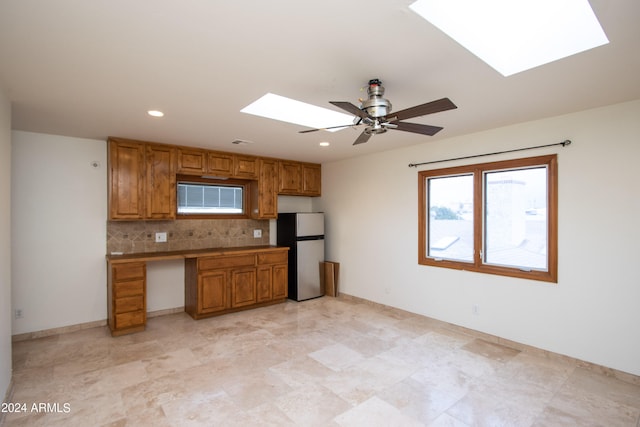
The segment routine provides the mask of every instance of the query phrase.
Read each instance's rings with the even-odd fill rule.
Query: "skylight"
[[[507,76],[523,71],[606,44],[608,40],[587,0],[423,0],[418,0],[408,7],[441,30],[503,75]]]
[[[328,127],[344,125],[347,126],[353,123],[353,116],[327,109],[270,93],[267,94],[242,109],[241,112],[313,128],[319,129]],[[329,131],[337,131],[344,128],[329,129]]]

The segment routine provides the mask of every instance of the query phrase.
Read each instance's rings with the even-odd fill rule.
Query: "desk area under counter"
[[[147,261],[184,260],[184,272],[185,311],[193,318],[197,319],[284,302],[287,300],[288,247],[282,247],[265,245],[228,248],[219,248],[115,255],[107,255],[108,270],[107,279],[108,323],[112,336],[116,336],[143,331],[146,325],[147,277]]]

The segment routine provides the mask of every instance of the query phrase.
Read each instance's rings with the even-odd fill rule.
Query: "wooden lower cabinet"
[[[112,335],[116,336],[144,330],[146,323],[146,297],[145,293],[146,281],[146,264],[142,262],[128,262],[119,264],[110,264],[108,274],[108,324]]]
[[[231,312],[259,307],[286,301],[287,297],[288,247],[258,247],[256,248],[240,248],[218,253],[205,252],[201,255],[189,254],[185,259],[185,311],[195,319],[203,318]],[[109,257],[107,265],[107,293],[108,325],[113,337],[145,330],[147,317],[146,294],[146,260],[173,259],[183,256],[175,253],[167,256],[159,253],[140,258],[127,260],[120,258],[115,262]]]
[[[231,270],[231,283],[232,307],[240,307],[256,304],[256,267],[251,268],[239,269]]]
[[[246,252],[241,254],[205,256],[185,260],[185,311],[195,319],[203,318],[226,313],[268,305],[285,301],[287,297],[287,262],[288,256],[286,247],[263,251]]]
[[[257,282],[258,294],[258,302],[285,299],[288,297],[288,255],[287,251],[258,254]]]
[[[225,310],[230,308],[229,288],[227,271],[223,270],[213,270],[204,272],[198,276],[198,296],[197,300],[198,304],[198,312],[203,313],[212,313]]]
[[[288,267],[287,263],[284,264],[274,265],[270,268],[272,268],[272,299],[286,299],[288,296]]]

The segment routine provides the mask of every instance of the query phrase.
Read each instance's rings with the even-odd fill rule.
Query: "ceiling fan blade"
[[[387,121],[397,121],[426,115],[458,108],[452,101],[447,98],[443,98],[438,100],[401,110],[397,112],[391,112],[387,118]]]
[[[364,130],[355,141],[353,144],[354,145],[365,143],[370,139],[371,135],[371,134],[365,132]]]
[[[395,130],[397,130],[415,133],[432,136],[444,128],[440,127],[413,123],[402,122],[398,122]]]
[[[350,124],[337,126],[334,126],[322,128],[309,129],[307,130],[299,131],[299,133],[308,133],[317,131],[322,130],[326,130],[333,129],[351,127],[356,126],[360,123],[354,123]]]
[[[367,118],[368,114],[364,111],[362,110],[358,107],[348,102],[334,101],[330,101],[331,104],[336,106],[350,113],[363,119]]]

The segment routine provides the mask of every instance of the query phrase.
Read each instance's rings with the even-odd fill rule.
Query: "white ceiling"
[[[413,0],[326,0],[319,2],[292,0],[251,1],[245,0],[0,0],[0,86],[12,102],[13,129],[97,139],[115,136],[315,162],[326,162],[428,141],[640,98],[640,2],[636,0],[590,0],[610,44],[505,78],[407,8]],[[372,77],[381,79],[395,111],[448,96],[459,108],[411,120],[446,128],[433,137],[395,131],[372,137],[367,144],[351,146],[361,130],[347,129],[336,132],[298,133],[303,127],[240,113],[240,109],[268,92],[335,109],[327,101],[347,101],[355,104],[367,93],[359,91]],[[145,115],[148,109],[160,109],[167,115],[160,120]],[[230,144],[237,139],[253,141],[248,145]],[[330,147],[319,147],[319,141],[330,141]]]

